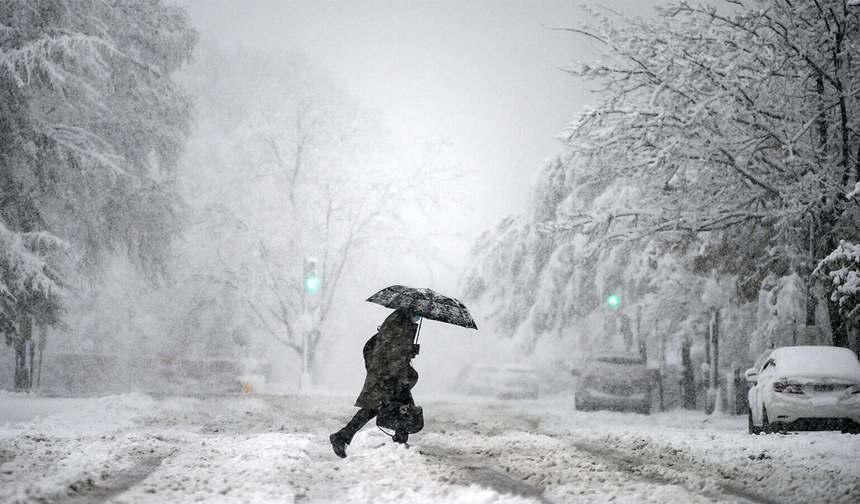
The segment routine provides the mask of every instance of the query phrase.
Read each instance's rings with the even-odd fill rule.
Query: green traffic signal
[[[316,277],[312,276],[305,279],[305,287],[309,290],[314,290],[317,288],[318,284],[318,280]]]
[[[319,282],[317,274],[317,261],[313,258],[306,258],[304,262],[304,286],[307,291],[313,291],[317,289],[319,285]]]
[[[606,301],[610,306],[614,307],[618,305],[619,304],[619,300],[618,296],[614,295],[609,295],[611,296],[608,296]]]

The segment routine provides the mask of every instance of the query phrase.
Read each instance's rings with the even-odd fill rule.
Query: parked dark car
[[[575,408],[580,411],[603,410],[630,411],[649,415],[651,408],[651,395],[652,389],[650,377],[644,358],[640,355],[623,353],[605,353],[591,356],[584,364],[574,396]]]

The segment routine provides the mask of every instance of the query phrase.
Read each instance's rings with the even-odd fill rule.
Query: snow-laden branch
[[[47,232],[17,233],[10,230],[0,221],[0,263],[2,270],[0,277],[0,292],[6,300],[3,304],[5,316],[10,306],[15,306],[20,300],[30,297],[34,293],[44,296],[61,294],[62,290],[58,282],[60,275],[53,265],[49,263],[48,258],[52,251],[65,250],[68,244]]]
[[[599,264],[615,274],[622,268],[608,258],[649,248],[687,256],[691,268],[719,268],[722,275],[738,274],[743,280],[736,285],[749,297],[770,273],[793,268],[805,277],[812,261],[825,255],[826,243],[839,236],[857,236],[856,207],[845,206],[842,194],[850,193],[850,177],[860,173],[858,139],[857,91],[860,87],[857,14],[825,13],[829,23],[815,23],[814,0],[765,0],[752,6],[743,1],[727,13],[710,6],[694,7],[685,3],[659,10],[661,15],[647,22],[597,16],[597,24],[567,31],[602,42],[607,53],[599,63],[584,63],[568,69],[573,76],[598,82],[603,101],[573,117],[562,135],[565,151],[542,171],[528,214],[495,229],[476,244],[469,280],[475,294],[496,302],[492,308],[502,324],[555,318],[550,305],[565,314],[571,309],[564,302],[541,299],[530,273],[539,276],[542,287],[552,290],[565,280],[548,271],[544,257],[566,256],[570,263]],[[567,273],[588,278],[592,272]],[[636,193],[625,193],[622,188],[636,188]],[[819,74],[826,85],[818,87]]]
[[[836,302],[845,319],[856,324],[860,319],[860,277],[860,245],[841,240],[839,246],[819,262],[812,275],[824,283],[825,289],[832,301]]]

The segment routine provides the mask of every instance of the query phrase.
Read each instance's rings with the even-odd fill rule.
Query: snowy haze
[[[36,387],[81,390],[92,384],[91,393],[132,389],[138,376],[176,378],[190,358],[205,368],[207,360],[250,361],[248,373],[262,373],[253,360],[269,366],[268,374],[295,387],[301,362],[296,348],[306,330],[299,285],[304,257],[317,257],[326,283],[335,272],[343,271],[328,314],[309,323],[322,334],[312,360],[320,386],[357,392],[365,375],[359,349],[390,311],[363,300],[392,283],[430,288],[454,297],[464,297],[461,281],[476,236],[506,216],[526,211],[533,177],[560,148],[558,137],[583,106],[597,100],[584,83],[562,70],[578,61],[599,59],[601,51],[588,39],[557,28],[577,27],[589,18],[576,2],[372,2],[172,0],[188,13],[188,24],[201,35],[190,62],[174,77],[195,103],[194,121],[178,171],[178,190],[188,204],[186,226],[174,242],[171,285],[153,285],[123,257],[112,258],[99,268],[101,278],[70,298],[64,327],[47,331],[44,363],[34,372]],[[519,360],[519,355],[489,322],[491,314],[472,306],[478,332],[431,321],[424,325],[417,367],[422,377],[416,392],[447,389],[460,368],[470,362]],[[323,97],[311,111],[326,124],[313,134],[303,181],[289,185],[289,166],[277,155],[296,149],[295,113],[307,98]],[[317,240],[324,196],[345,210],[336,218],[334,240]],[[353,211],[362,219],[389,201],[354,243],[343,242]],[[648,15],[655,3],[614,1],[589,3],[633,15]],[[394,202],[374,188],[390,180],[409,188]],[[421,164],[424,155],[430,169],[424,174],[405,171]],[[1,357],[12,368],[13,351],[7,346]],[[91,379],[106,368],[114,370],[108,379]],[[339,264],[337,252],[348,248],[353,253]],[[74,386],[64,377],[75,371]],[[271,154],[268,140],[281,151]],[[0,383],[10,386],[11,372]]]
[[[364,373],[357,350],[389,311],[362,302],[374,290],[395,283],[430,287],[452,296],[460,296],[460,279],[468,250],[477,234],[504,216],[524,211],[533,174],[558,150],[558,136],[581,107],[597,99],[582,83],[561,70],[576,61],[599,58],[599,50],[588,40],[554,28],[578,27],[586,18],[579,2],[323,2],[178,0],[177,4],[187,9],[191,24],[200,32],[203,44],[213,41],[242,53],[261,50],[300,54],[319,67],[361,107],[378,113],[386,127],[405,141],[445,142],[452,163],[468,173],[452,196],[458,203],[444,206],[423,233],[439,247],[441,265],[408,264],[398,257],[380,257],[362,262],[346,283],[345,296],[329,328],[338,333],[324,341],[321,356],[326,360],[319,377],[324,386],[359,387]],[[429,322],[424,328],[424,350],[416,363],[423,377],[416,392],[426,387],[446,387],[457,369],[468,362],[512,359],[494,335]],[[658,2],[624,1],[589,2],[590,6],[646,16]],[[472,313],[481,328],[488,329],[481,312]],[[288,352],[282,359],[292,368],[295,355]]]
[[[524,210],[532,174],[557,150],[557,138],[574,115],[594,99],[582,83],[561,70],[579,59],[600,57],[598,51],[585,38],[552,29],[578,26],[586,19],[580,5],[600,6],[634,15],[646,15],[660,2],[632,0],[575,2],[563,1],[353,1],[285,1],[177,0],[177,4],[187,9],[193,27],[224,44],[300,52],[322,66],[362,105],[382,111],[387,125],[407,136],[451,140],[462,166],[475,174],[468,189],[475,207],[458,215],[465,225],[477,230],[506,215]]]
[[[56,280],[27,244],[30,204],[46,209],[51,228],[82,227],[33,241],[35,249],[58,247],[65,238],[93,271],[85,278],[69,277],[61,323],[48,322],[54,289],[35,290],[36,316],[22,319],[0,358],[0,502],[184,503],[189,502],[415,503],[720,502],[860,502],[860,436],[854,423],[824,424],[835,432],[781,432],[779,421],[757,428],[747,414],[744,370],[761,350],[785,343],[835,344],[831,323],[824,292],[809,291],[797,237],[807,236],[818,259],[829,236],[850,235],[813,273],[828,277],[840,302],[857,294],[857,215],[823,191],[845,167],[820,157],[848,144],[822,139],[827,115],[817,110],[806,65],[844,53],[845,87],[818,93],[818,104],[851,97],[851,122],[841,121],[846,136],[857,131],[856,70],[860,47],[828,29],[789,10],[768,9],[746,18],[760,26],[804,26],[778,43],[681,5],[657,23],[635,23],[630,18],[649,15],[657,0],[587,0],[597,19],[573,1],[321,1],[187,0],[66,2],[0,2],[0,93],[14,98],[0,108],[0,123],[16,125],[0,161],[21,168],[23,187],[55,186],[58,199],[13,199],[0,225],[8,272],[28,296],[33,282],[56,285],[78,267],[59,259]],[[366,376],[361,348],[392,310],[364,300],[391,284],[428,287],[466,302],[479,330],[423,320],[414,400],[424,408],[425,428],[398,443],[371,422],[349,440],[345,459],[338,442]],[[650,379],[638,378],[634,397],[651,396],[651,407],[634,412],[591,411],[578,393],[597,376],[583,362],[588,353],[625,348],[646,356]],[[713,153],[733,143],[764,152],[754,166],[773,176],[761,178]],[[720,237],[712,225],[757,201],[774,213],[746,213],[754,223]],[[809,404],[831,407],[860,401],[830,383]],[[113,144],[93,145],[93,131],[69,126],[110,115],[124,119],[97,127]],[[620,14],[627,31],[600,19],[601,7]],[[757,143],[762,124],[778,138],[804,141]],[[607,399],[627,386],[599,376]],[[104,200],[122,203],[117,220],[106,218]],[[806,177],[767,168],[787,155],[785,165]],[[588,85],[621,93],[603,101]],[[4,221],[13,211],[22,214],[15,230]],[[740,105],[733,87],[756,99]],[[603,57],[598,39],[617,49]],[[822,47],[797,59],[801,47]]]

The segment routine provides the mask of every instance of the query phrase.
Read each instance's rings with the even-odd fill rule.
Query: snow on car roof
[[[784,347],[774,350],[770,356],[775,360],[777,373],[784,376],[825,377],[836,377],[860,380],[860,363],[853,351],[845,348],[824,346],[797,346],[793,347]]]

